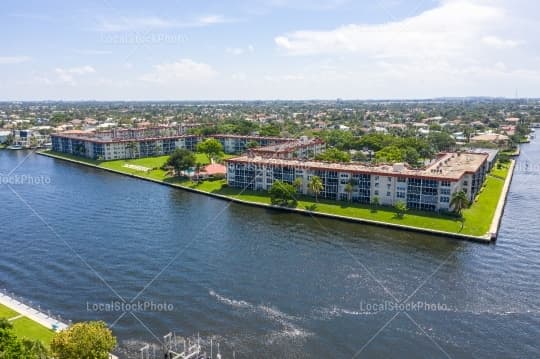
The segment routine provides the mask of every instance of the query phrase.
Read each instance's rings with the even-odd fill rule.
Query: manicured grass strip
[[[13,321],[12,323],[14,327],[14,333],[20,338],[25,338],[42,341],[45,345],[49,345],[51,340],[54,335],[53,331],[33,321],[26,317],[22,317]]]
[[[499,200],[502,194],[503,187],[509,171],[509,165],[505,165],[500,169],[494,168],[492,172],[488,177],[484,186],[480,193],[477,197],[475,201],[469,209],[464,210],[463,214],[464,220],[464,229],[463,233],[474,235],[483,235],[487,233],[493,220]]]
[[[20,314],[12,309],[1,304],[0,305],[0,318],[10,319],[18,315]]]

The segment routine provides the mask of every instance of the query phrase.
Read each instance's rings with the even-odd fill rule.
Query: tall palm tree
[[[200,173],[202,169],[205,166],[202,163],[198,162],[197,162],[195,166],[195,172],[197,180],[198,182],[200,179]]]
[[[452,198],[450,204],[451,206],[458,215],[462,215],[462,210],[468,207],[469,205],[469,201],[466,193],[462,190],[463,191],[455,192],[452,196]]]
[[[354,192],[354,188],[353,184],[349,182],[345,185],[344,190],[347,193],[348,197],[348,201],[351,201],[352,199],[352,193]]]
[[[294,180],[292,185],[293,185],[297,192],[299,192],[302,187],[302,183],[303,185],[302,179],[298,177]]]
[[[317,200],[318,202],[318,196],[323,189],[324,187],[323,183],[320,177],[316,176],[313,176],[309,182],[308,185],[309,190],[315,195],[316,202]]]

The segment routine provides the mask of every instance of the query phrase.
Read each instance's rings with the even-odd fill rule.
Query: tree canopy
[[[113,335],[111,330],[107,327],[106,323],[100,321],[98,322],[88,322],[78,323],[65,330],[57,333],[53,338],[50,345],[53,356],[57,359],[109,359],[109,353],[116,345],[116,339]]]
[[[195,155],[191,151],[184,149],[176,149],[169,157],[164,167],[172,167],[175,171],[178,174],[191,168],[195,166],[196,160]]]
[[[198,152],[206,154],[208,156],[209,160],[215,159],[222,156],[223,154],[223,145],[217,140],[213,138],[208,138],[197,145],[197,150]]]
[[[0,319],[0,358],[13,359],[23,358],[28,359],[47,359],[49,355],[47,348],[39,341],[18,338],[13,331],[13,326],[7,319]]]
[[[284,182],[277,180],[279,181],[275,181],[269,191],[270,196],[272,204],[276,205],[287,206],[296,206],[297,201],[295,196],[296,194],[296,188],[292,185],[288,183]]]
[[[340,150],[336,148],[329,148],[324,152],[316,156],[317,161],[318,160],[337,163],[346,163],[351,161],[351,157],[349,153]]]

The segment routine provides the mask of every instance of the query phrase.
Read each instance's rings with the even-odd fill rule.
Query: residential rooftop
[[[289,153],[293,152],[298,149],[315,145],[320,144],[321,146],[325,142],[319,139],[314,138],[312,139],[301,139],[288,142],[281,143],[273,145],[255,148],[251,149],[252,152],[256,153],[269,153],[278,154]]]
[[[485,164],[489,156],[487,153],[468,153],[445,153],[438,156],[429,166],[419,169],[412,168],[408,165],[403,163],[376,165],[371,166],[359,163],[333,163],[318,161],[286,160],[285,159],[265,158],[258,156],[243,156],[227,160],[226,162],[239,163],[248,163],[258,165],[267,165],[285,167],[297,167],[315,170],[325,170],[363,174],[400,177],[414,177],[426,179],[458,181],[466,174],[475,173]]]

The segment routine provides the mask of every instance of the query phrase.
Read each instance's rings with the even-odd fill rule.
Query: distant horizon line
[[[331,99],[318,98],[308,99],[282,99],[278,98],[274,99],[217,99],[213,100],[207,99],[176,100],[168,99],[159,100],[143,99],[112,99],[108,100],[88,99],[77,99],[73,100],[59,99],[38,99],[16,100],[6,100],[0,99],[0,103],[29,103],[33,102],[42,103],[86,103],[97,102],[106,103],[115,102],[138,103],[217,103],[252,102],[403,102],[412,101],[416,102],[423,101],[450,100],[472,100],[476,99],[520,101],[527,100],[540,100],[540,97],[516,97],[494,96],[450,96],[407,98],[378,98],[356,99],[337,98]]]

